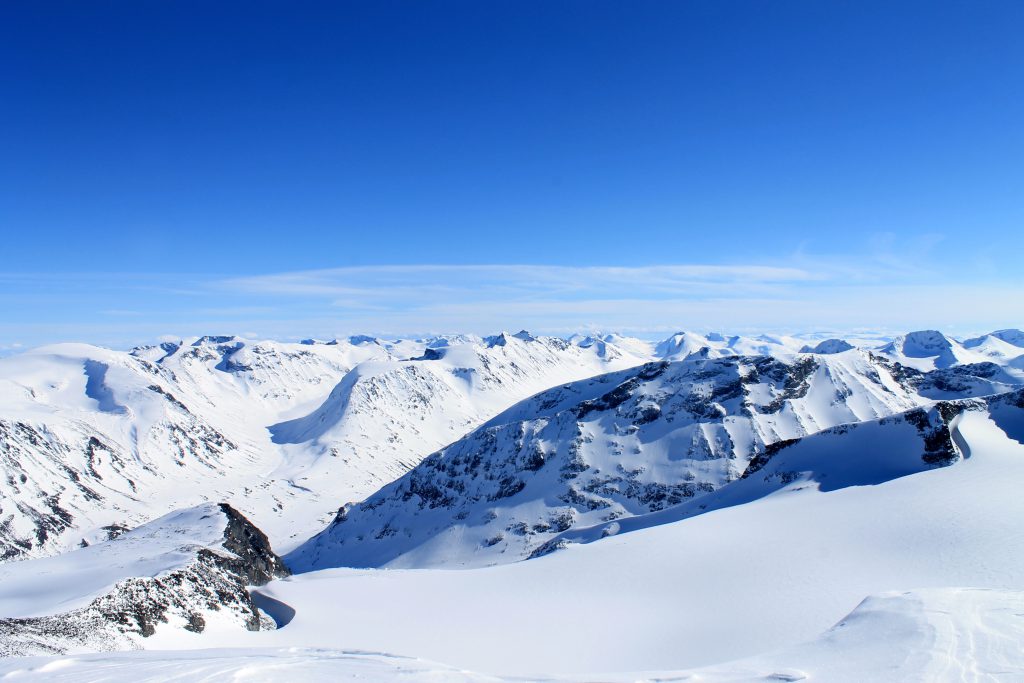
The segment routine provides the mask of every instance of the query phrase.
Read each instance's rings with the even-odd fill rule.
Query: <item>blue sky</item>
[[[587,2],[154,3],[116,2],[6,3],[0,10],[0,350],[68,339],[122,346],[166,334],[243,333],[284,339],[352,333],[407,334],[449,331],[613,329],[656,336],[674,329],[772,330],[938,327],[960,333],[1024,324],[1024,40],[1024,4],[1017,2]]]

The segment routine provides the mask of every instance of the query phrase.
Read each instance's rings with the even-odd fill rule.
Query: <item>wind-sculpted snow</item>
[[[343,507],[330,527],[288,556],[291,564],[301,570],[329,566],[423,566],[476,565],[511,561],[546,552],[574,529],[604,527],[613,531],[620,520],[686,503],[691,506],[734,481],[790,441],[841,425],[869,421],[931,404],[929,396],[969,396],[1009,389],[1015,378],[993,365],[963,366],[927,374],[907,369],[865,351],[851,350],[844,353],[800,356],[788,364],[770,357],[691,358],[679,363],[660,362],[555,388],[524,401],[423,462],[412,471],[362,503]],[[954,458],[937,444],[928,461],[914,455],[907,474]],[[934,419],[920,410],[898,419],[907,422],[906,435],[924,439],[913,421]],[[870,444],[876,449],[904,433],[894,430]]]
[[[725,683],[826,680],[835,683],[928,681],[935,683],[959,683],[963,681],[995,681],[1024,679],[1024,661],[1019,650],[1024,638],[1024,591],[965,588],[934,588],[921,590],[888,593],[868,597],[831,629],[812,641],[740,661],[726,663],[688,672],[664,672],[647,680],[667,680],[672,675],[709,683]]]
[[[0,565],[0,656],[66,652],[72,649],[108,650],[134,649],[164,625],[201,633],[211,621],[219,626],[252,630],[274,627],[267,617],[257,609],[247,589],[290,573],[271,548],[266,536],[230,506],[208,504],[195,508],[177,511],[111,540],[59,556]]]

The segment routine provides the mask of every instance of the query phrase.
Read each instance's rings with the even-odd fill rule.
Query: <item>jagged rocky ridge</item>
[[[551,541],[576,529],[598,526],[701,499],[758,468],[784,446],[813,433],[903,413],[902,421],[931,425],[947,403],[934,404],[933,399],[990,395],[1019,386],[1020,377],[988,362],[926,372],[908,368],[877,353],[853,349],[837,353],[800,355],[788,362],[765,356],[710,358],[695,356],[680,362],[660,362],[552,389],[517,405],[450,446],[425,459],[418,467],[361,503],[342,507],[331,526],[287,557],[297,570],[334,566],[394,566],[475,565],[518,560],[547,550]],[[937,435],[918,467],[949,463],[953,456]]]
[[[0,609],[17,611],[18,591],[31,592],[36,574],[56,573],[55,581],[82,582],[79,595],[64,595],[65,587],[53,586],[53,611],[67,602],[80,602],[92,589],[101,593],[82,606],[66,611],[0,619],[0,656],[57,654],[77,649],[111,651],[140,648],[143,640],[165,624],[201,634],[209,621],[252,631],[275,628],[272,620],[258,609],[247,589],[291,573],[272,549],[266,536],[228,504],[210,505],[171,515],[109,542],[53,558],[7,565],[0,574]]]

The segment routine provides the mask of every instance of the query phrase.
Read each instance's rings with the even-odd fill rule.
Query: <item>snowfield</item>
[[[760,656],[699,669],[598,674],[575,676],[514,678],[485,675],[422,660],[380,653],[304,648],[226,649],[81,655],[63,658],[27,658],[0,660],[2,680],[89,683],[117,681],[148,683],[234,680],[261,683],[302,680],[307,682],[370,681],[381,683],[510,683],[514,681],[598,683],[664,683],[668,681],[705,681],[709,683],[777,683],[786,681],[825,680],[835,683],[922,683],[962,681],[994,682],[1018,680],[1024,669],[1020,660],[1020,645],[1024,638],[1024,593],[1013,591],[950,588],[887,594],[868,598],[838,624],[814,640]]]
[[[0,681],[310,680],[437,681],[1024,681],[1024,361],[1024,333],[1004,330],[961,342],[928,330],[869,346],[855,340],[679,334],[657,345],[610,335],[561,340],[522,334],[387,342],[365,338],[291,345],[213,337],[120,353],[78,345],[53,347],[0,360],[0,538],[7,562],[0,564],[0,655],[0,668]]]

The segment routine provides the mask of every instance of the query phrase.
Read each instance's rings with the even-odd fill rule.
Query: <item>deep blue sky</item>
[[[349,266],[525,264],[638,267],[704,264],[811,268],[819,281],[863,264],[850,278],[872,284],[963,285],[1005,296],[1021,286],[1024,219],[1024,2],[947,2],[587,2],[27,2],[0,6],[0,228],[3,234],[0,345],[73,338],[109,343],[153,335],[163,322],[182,335],[204,325],[253,326],[269,335],[328,333],[374,322],[351,311],[373,293],[354,292],[354,299],[237,287],[236,279]],[[851,294],[860,318],[802,319],[779,311],[778,326],[872,325],[870,304]],[[412,332],[431,327],[428,311],[399,315],[389,302],[379,332]],[[462,304],[468,271],[444,272],[435,304]],[[741,305],[730,319],[650,320],[650,328],[744,324]],[[934,325],[1022,324],[1020,306],[1003,316],[933,320]],[[488,304],[524,303],[519,275],[508,275]],[[626,286],[581,297],[592,301],[630,299],[639,290]],[[611,305],[571,324],[619,325]],[[471,327],[477,317],[466,311],[436,324]],[[529,326],[533,320],[524,308],[507,326]],[[373,287],[391,288],[386,274],[371,273]],[[790,281],[789,296],[806,289]]]

